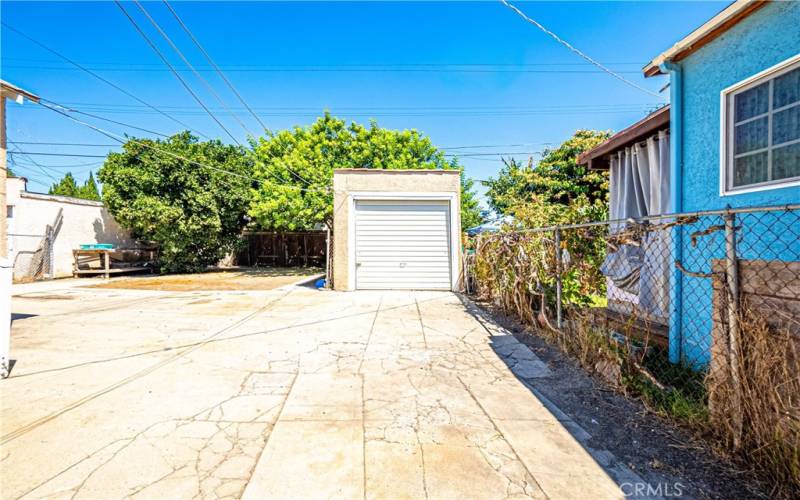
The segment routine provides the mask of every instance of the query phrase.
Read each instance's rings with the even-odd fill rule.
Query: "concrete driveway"
[[[587,448],[588,435],[525,385],[524,378],[548,376],[549,371],[529,349],[487,320],[478,318],[457,295],[443,292],[370,292],[338,293],[291,286],[265,292],[165,292],[84,288],[85,282],[67,281],[14,287],[12,358],[17,360],[11,378],[2,381],[1,489],[3,497],[150,498],[226,497],[265,498],[508,498],[620,498],[620,483],[637,481],[634,475],[606,454]]]

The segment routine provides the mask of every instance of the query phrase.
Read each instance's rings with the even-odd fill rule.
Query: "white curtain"
[[[610,161],[610,219],[636,218],[670,213],[670,193],[669,137],[666,131],[661,131],[644,141],[617,153]],[[609,298],[620,299],[638,304],[641,309],[658,318],[666,318],[668,311],[668,277],[670,261],[669,235],[667,231],[647,233],[640,247],[627,245],[616,252],[607,256],[602,268],[603,273],[610,278],[608,293]],[[624,222],[611,226],[611,232],[624,229]]]
[[[638,143],[617,153],[610,161],[610,191],[611,195],[610,210],[611,219],[636,218],[670,212],[669,199],[669,136],[666,131],[662,131],[650,137],[643,143]]]

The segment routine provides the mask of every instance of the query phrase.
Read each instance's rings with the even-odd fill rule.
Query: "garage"
[[[335,290],[458,290],[460,274],[460,172],[451,170],[410,170],[338,169],[334,172],[334,211],[332,281]]]
[[[449,225],[449,203],[445,201],[434,201],[358,200],[355,205],[356,289],[451,289]]]

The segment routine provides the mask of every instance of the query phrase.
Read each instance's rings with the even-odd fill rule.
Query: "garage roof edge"
[[[431,173],[444,174],[460,174],[459,170],[428,169],[386,169],[364,168],[343,168],[339,169],[334,169],[334,173],[370,173],[395,174]]]

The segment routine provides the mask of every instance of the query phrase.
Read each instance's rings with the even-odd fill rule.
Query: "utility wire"
[[[473,74],[601,74],[605,72],[589,69],[505,69],[485,68],[481,69],[471,68],[455,68],[373,67],[368,66],[360,67],[316,67],[311,66],[307,67],[229,68],[225,71],[240,73],[423,73],[427,74],[444,73]],[[158,68],[127,66],[125,67],[94,67],[94,69],[113,72],[164,72],[169,70],[162,68]],[[20,69],[33,69],[59,71],[67,71],[73,69],[68,67],[9,64],[8,67]],[[639,70],[622,70],[616,72],[622,74],[640,74]],[[197,72],[214,72],[214,68],[196,67]],[[176,71],[185,72],[191,69],[176,66]]]
[[[147,12],[138,0],[133,0],[144,14],[178,54],[184,62],[192,71],[206,86],[230,115],[233,116],[243,129],[252,137],[256,137],[239,118],[227,105],[209,83],[197,72],[189,61],[167,35]],[[171,6],[165,0],[165,4],[173,14],[186,32],[208,60],[214,65],[213,61],[197,39],[185,25]],[[261,120],[253,112],[241,96],[219,70],[219,72],[223,79],[233,91],[248,110],[253,113],[259,123],[266,132],[267,129]],[[289,167],[285,165],[283,166],[296,178],[307,185],[311,184],[309,181]],[[286,149],[279,143],[285,153]]]
[[[152,134],[166,138],[169,137],[168,135],[148,129],[132,125],[122,122],[110,119],[97,115],[74,109],[71,108],[70,111],[76,113],[93,118],[123,126],[128,128],[132,128],[138,130]],[[41,99],[52,103],[54,102],[46,99]]]
[[[162,115],[188,130],[194,130],[189,125],[177,119],[160,109],[152,105],[135,95],[116,84],[98,74],[57,51],[36,40],[17,29],[1,21],[3,27],[16,33],[34,44],[66,61],[81,70],[112,87],[122,93]],[[195,130],[202,137],[209,139],[205,134]]]
[[[592,58],[563,39],[553,32],[548,29],[538,22],[528,16],[518,8],[510,3],[506,0],[498,0],[503,4],[528,22],[532,24],[558,42],[591,64],[608,74],[630,86],[648,94],[664,100],[664,96],[643,87],[627,79],[620,74],[608,68]]]
[[[306,64],[255,64],[229,65],[225,68],[254,67],[329,67],[429,67],[462,66],[466,67],[477,66],[522,67],[561,66],[581,66],[586,63],[564,61],[566,62],[508,63],[504,62],[450,62],[424,63],[356,63]],[[13,57],[4,57],[4,60],[33,63],[49,63],[58,61],[42,59],[33,59],[11,56]],[[634,61],[606,61],[602,64],[611,65],[626,65],[641,66],[640,62]],[[93,61],[85,63],[107,66],[127,66],[127,64],[116,61],[110,62]],[[160,66],[160,64],[143,62],[135,64],[139,66]]]
[[[249,180],[253,182],[264,183],[277,184],[287,188],[296,189],[302,191],[317,191],[326,192],[330,190],[310,187],[305,188],[298,186],[283,184],[255,178],[196,161],[136,139],[130,138],[120,138],[122,137],[91,124],[78,119],[69,114],[69,109],[56,103],[53,105],[48,104],[49,100],[40,99],[40,105],[65,117],[77,123],[85,126],[111,139],[123,144],[127,142],[131,142],[178,159],[186,161],[191,164],[206,168],[237,177]],[[274,177],[278,178],[274,173],[270,172]]]
[[[18,154],[28,155],[51,156],[79,157],[94,158],[105,158],[107,155],[97,155],[79,154],[59,153],[37,152],[17,151]]]
[[[192,72],[204,85],[207,89],[224,108],[250,136],[255,136],[242,121],[227,105],[218,93],[214,89],[211,85],[194,67],[168,35],[155,20],[146,10],[142,4],[137,0],[133,1],[153,26],[168,43]]]
[[[247,103],[242,96],[226,76],[218,65],[217,65],[192,32],[179,16],[167,0],[163,0],[163,2],[193,42],[204,56],[220,77],[237,97],[242,104],[250,113],[264,130],[267,130],[266,126],[260,118]]]
[[[7,141],[10,143],[20,145],[31,145],[54,146],[69,146],[92,147],[115,147],[119,144],[109,144],[87,143],[80,143],[58,142],[48,142],[26,141]]]
[[[159,57],[162,61],[171,71],[183,86],[206,112],[227,134],[236,144],[241,146],[241,144],[205,105],[191,88],[175,69],[158,48],[143,31],[138,24],[128,12],[119,0],[114,0],[117,6],[127,18],[135,29]]]
[[[103,164],[100,162],[93,162],[76,166],[72,164],[66,165],[54,165],[50,164],[46,165],[41,165],[45,168],[56,170],[66,170],[64,169],[74,170],[78,171],[87,168],[92,169]],[[18,161],[14,164],[21,166],[30,168],[34,165],[27,165]]]
[[[15,144],[14,147],[16,151],[11,151],[9,152],[12,156],[13,159],[17,154],[21,155],[26,158],[35,166],[46,176],[53,180],[54,182],[58,182],[58,180],[47,172],[43,166],[28,156],[28,154],[21,151],[19,149]],[[16,164],[16,160],[14,163]]]

